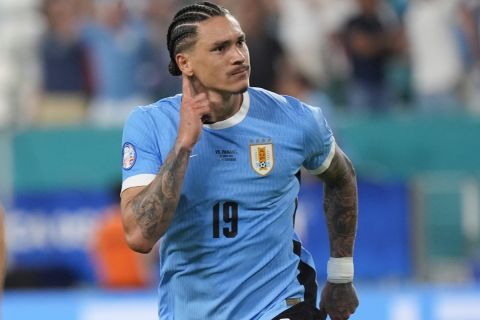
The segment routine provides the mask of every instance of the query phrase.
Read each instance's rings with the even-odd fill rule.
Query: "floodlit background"
[[[387,320],[480,320],[480,0],[223,0],[223,4],[235,14],[246,32],[252,63],[251,84],[294,96],[323,109],[340,145],[352,159],[358,174],[359,196],[359,226],[355,252],[356,284],[362,304],[352,319]],[[1,0],[0,5],[0,198],[7,210],[6,226],[8,250],[6,291],[2,298],[3,319],[95,320],[100,319],[156,319],[157,254],[138,256],[124,246],[118,210],[118,194],[120,179],[122,124],[132,108],[179,92],[181,82],[167,73],[169,58],[165,43],[167,27],[177,9],[190,1],[165,0]],[[316,260],[320,285],[325,278],[328,244],[323,216],[321,184],[304,175],[296,227]]]

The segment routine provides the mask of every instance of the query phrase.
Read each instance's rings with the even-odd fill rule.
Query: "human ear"
[[[191,65],[190,57],[187,54],[183,53],[178,53],[176,56],[176,61],[179,68],[182,73],[188,76],[193,76],[193,69]]]

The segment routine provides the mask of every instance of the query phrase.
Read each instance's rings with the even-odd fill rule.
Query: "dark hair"
[[[188,48],[194,44],[197,33],[197,26],[199,22],[204,21],[212,17],[229,15],[230,13],[226,8],[209,2],[204,2],[200,3],[194,4],[185,7],[176,13],[169,27],[167,35],[167,45],[170,57],[170,62],[168,68],[170,73],[175,76],[181,75],[181,72],[176,62],[176,55],[180,52]]]

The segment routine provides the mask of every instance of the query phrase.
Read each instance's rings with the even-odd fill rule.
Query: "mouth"
[[[230,76],[243,75],[248,73],[250,67],[247,65],[245,66],[243,66],[235,68],[234,70],[230,72]]]

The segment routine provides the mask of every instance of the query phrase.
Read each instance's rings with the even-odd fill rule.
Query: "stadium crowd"
[[[252,59],[251,84],[298,97],[314,105],[322,105],[330,119],[340,112],[365,115],[410,111],[444,113],[460,111],[480,112],[480,55],[479,34],[480,2],[475,0],[250,0],[235,1],[223,0],[218,2],[229,8],[239,19],[245,30]],[[0,6],[0,128],[14,128],[36,125],[90,123],[102,126],[120,126],[133,106],[148,103],[178,92],[180,80],[169,75],[167,69],[169,58],[165,43],[166,29],[173,13],[181,6],[192,1],[154,0],[6,0]]]

